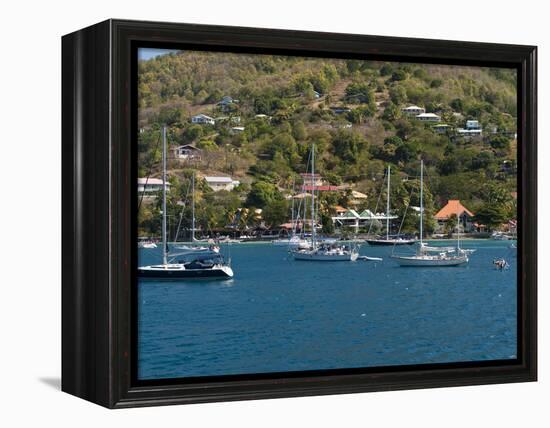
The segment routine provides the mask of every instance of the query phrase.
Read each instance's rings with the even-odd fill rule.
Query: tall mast
[[[311,176],[312,192],[311,215],[312,238],[312,246],[315,247],[315,241],[316,243],[315,234],[315,180],[314,182],[315,170],[314,164],[315,162],[315,145],[313,142],[312,147],[312,163]]]
[[[420,243],[422,246],[423,240],[423,210],[424,212],[423,205],[423,160],[421,160],[421,166],[420,181],[421,179],[420,188]]]
[[[460,248],[460,215],[457,215],[457,248],[461,249]]]
[[[167,228],[167,223],[166,200],[166,183],[167,185],[166,175],[166,128],[164,125],[162,129],[163,149],[162,157],[163,173],[162,179],[163,185],[163,196],[162,209],[163,213],[162,220],[162,233],[163,255],[163,264],[166,265],[167,263],[167,244],[166,240]]]
[[[390,181],[391,167],[392,166],[388,165],[387,174],[387,197],[386,218],[386,240],[389,240],[389,225],[390,205]]]
[[[291,194],[292,198],[291,207],[291,219],[292,235],[293,237],[296,233],[296,226],[294,214],[294,208],[295,200],[294,196],[295,190],[295,178],[293,178],[292,190]]]
[[[192,179],[192,227],[191,234],[192,232],[191,239],[193,243],[195,240],[195,173],[193,170]]]

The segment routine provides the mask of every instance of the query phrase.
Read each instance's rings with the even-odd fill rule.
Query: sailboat
[[[212,243],[211,245],[207,246],[201,245],[203,246],[184,245],[182,244],[176,245],[173,246],[179,250],[180,250],[180,254],[197,253],[214,252],[219,253],[220,247]],[[191,242],[199,242],[195,237],[196,224],[195,209],[195,175],[194,171],[191,178],[192,194],[192,213],[191,238]]]
[[[350,245],[343,245],[331,243],[322,243],[317,240],[315,226],[315,183],[314,179],[315,163],[315,145],[313,143],[311,153],[311,211],[311,246],[308,248],[295,248],[290,251],[295,260],[308,261],[356,261],[359,255],[357,248]]]
[[[171,256],[171,261],[179,256],[183,258],[175,262],[168,262],[169,253],[167,243],[167,229],[166,188],[166,161],[167,157],[166,136],[166,127],[163,127],[162,133],[163,145],[163,154],[162,158],[163,166],[162,221],[162,253],[163,259],[162,264],[145,266],[138,267],[138,277],[144,279],[167,280],[194,279],[206,278],[211,279],[225,279],[232,278],[234,274],[231,268],[225,261],[221,254],[213,252],[208,252],[204,254],[175,254]],[[190,256],[187,259],[182,256]]]
[[[297,226],[300,215],[300,208],[301,204],[299,204],[296,219],[295,216],[295,201],[293,196],[292,199],[291,216],[292,234],[288,237],[272,240],[272,244],[276,246],[285,246],[289,248],[298,248],[305,249],[311,247],[311,241],[308,240],[296,233]],[[294,184],[293,186],[293,194],[294,192]]]
[[[394,236],[390,236],[390,192],[391,184],[390,186],[391,176],[391,167],[392,166],[388,165],[387,172],[387,192],[386,215],[386,234],[385,238],[380,237],[375,239],[366,239],[366,242],[370,245],[410,245],[415,243],[415,239],[408,239],[399,235]]]
[[[457,247],[429,247],[423,240],[423,217],[424,213],[423,200],[423,161],[421,161],[420,188],[420,228],[419,232],[420,238],[417,248],[416,254],[408,256],[404,255],[394,255],[390,256],[401,266],[418,267],[433,267],[456,266],[465,264],[469,262],[468,252],[460,248],[459,237],[457,239]]]

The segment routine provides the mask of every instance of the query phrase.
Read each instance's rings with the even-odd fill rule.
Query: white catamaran
[[[308,248],[295,248],[290,251],[295,260],[308,261],[356,261],[359,255],[356,247],[351,245],[346,245],[331,243],[321,243],[317,241],[315,226],[315,183],[314,178],[315,174],[315,144],[313,144],[311,151],[311,246]]]
[[[392,166],[388,165],[387,172],[387,192],[386,215],[386,234],[385,238],[381,237],[374,239],[367,239],[366,242],[370,245],[410,245],[415,243],[415,239],[408,239],[399,235],[394,236],[390,236],[390,194],[391,184],[390,186],[391,178],[391,167]]]
[[[423,161],[421,161],[420,186],[420,228],[419,232],[420,239],[418,244],[416,254],[408,256],[406,255],[394,255],[390,256],[401,266],[418,267],[441,267],[462,265],[468,263],[468,250],[460,249],[459,238],[457,238],[457,247],[431,247],[423,242],[423,216],[424,212],[423,201]]]
[[[166,138],[166,129],[164,126],[162,131],[163,147],[163,155],[162,160],[163,164],[162,227],[162,250],[163,260],[162,264],[145,266],[138,267],[138,276],[143,279],[166,280],[197,279],[225,279],[232,278],[234,274],[232,269],[224,260],[222,255],[213,251],[197,253],[184,253],[171,255],[172,260],[176,259],[178,256],[183,258],[175,262],[168,262],[169,253],[167,243],[167,220],[166,197],[166,161],[167,157]]]

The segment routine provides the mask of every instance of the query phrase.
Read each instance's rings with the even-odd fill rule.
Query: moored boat
[[[304,261],[356,261],[359,255],[357,248],[354,243],[349,246],[345,245],[341,245],[334,243],[320,243],[316,236],[315,214],[316,210],[315,205],[315,183],[313,178],[315,175],[315,144],[313,144],[311,151],[311,176],[312,178],[311,187],[311,245],[307,248],[295,248],[290,251],[295,260]]]
[[[401,245],[410,245],[415,243],[417,241],[415,239],[407,238],[399,235],[395,236],[390,235],[390,201],[391,179],[391,167],[392,166],[388,165],[387,172],[387,187],[386,210],[386,234],[385,238],[381,237],[366,239],[365,241],[370,245],[388,246]]]
[[[194,279],[200,279],[204,278],[213,279],[225,279],[232,278],[234,274],[232,269],[225,261],[221,255],[214,251],[208,251],[203,255],[193,250],[183,253],[169,256],[172,260],[168,261],[169,255],[167,241],[167,212],[166,199],[167,201],[166,188],[167,181],[166,172],[167,153],[166,134],[166,127],[163,127],[162,132],[163,150],[162,157],[163,167],[162,216],[162,264],[143,266],[138,267],[138,277],[144,279],[169,280]],[[183,259],[174,263],[173,261],[177,256],[192,255],[191,261]],[[194,211],[193,213],[193,233],[194,231]]]
[[[420,238],[415,255],[392,255],[391,258],[397,262],[400,266],[417,267],[439,267],[458,266],[468,263],[469,259],[467,250],[461,250],[459,236],[458,234],[456,247],[430,247],[423,242],[423,217],[424,213],[423,198],[423,161],[421,161],[420,184],[420,227],[419,234]]]
[[[144,279],[165,280],[194,279],[227,279],[232,278],[234,274],[232,268],[225,263],[222,255],[215,253],[213,254],[197,255],[197,257],[187,261],[183,260],[173,263],[146,266],[137,268],[139,277]]]

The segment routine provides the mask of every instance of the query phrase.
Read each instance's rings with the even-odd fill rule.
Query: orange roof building
[[[461,204],[460,200],[449,200],[447,204],[438,212],[436,214],[434,219],[442,221],[449,219],[452,215],[456,215],[458,217],[462,217],[464,213],[469,217],[474,217],[474,213],[473,213]]]

